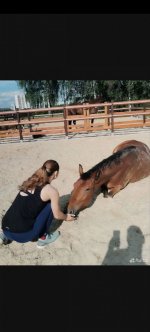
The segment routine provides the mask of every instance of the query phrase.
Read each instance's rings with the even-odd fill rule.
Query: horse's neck
[[[116,170],[117,166],[116,164],[116,167],[110,167],[102,168],[102,170],[100,170],[100,175],[96,182],[95,183],[96,187],[99,187],[107,182],[110,178],[111,177],[116,173],[117,169]]]

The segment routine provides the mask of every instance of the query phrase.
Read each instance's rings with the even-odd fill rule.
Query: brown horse
[[[112,197],[117,193],[124,188],[129,184],[140,180],[150,175],[150,150],[147,145],[141,142],[133,140],[129,140],[131,141],[126,141],[120,144],[114,149],[113,154],[96,165],[86,172],[84,174],[82,165],[79,165],[79,170],[80,178],[75,182],[73,191],[72,191],[68,205],[68,212],[76,215],[82,210],[92,205],[96,198],[98,194],[103,193],[104,197]]]
[[[69,117],[71,115],[83,115],[83,109],[84,108],[74,109],[73,107],[72,109],[68,109],[68,113]],[[84,103],[84,105],[92,104],[97,103],[103,102],[102,101],[102,99],[98,98],[100,99],[95,99],[89,101],[91,102],[87,103]],[[89,113],[92,114],[96,114],[98,113],[98,109],[94,107],[90,107],[92,108],[89,108]],[[76,124],[76,120],[70,121],[72,120],[68,121],[69,125],[71,125],[72,121],[75,126]],[[94,122],[94,119],[91,119],[91,124],[95,123]],[[88,109],[88,107],[85,107],[84,109]]]
[[[80,109],[70,109],[69,108],[68,113],[69,117],[71,115],[83,115],[83,108],[78,108]],[[90,114],[97,114],[98,110],[94,107],[93,108],[89,108]],[[75,126],[76,124],[76,120],[72,120],[68,121],[69,125],[71,125],[72,121]],[[94,119],[91,119],[91,124],[95,123],[94,122]]]
[[[142,142],[135,140],[129,140],[125,141],[116,146],[114,150],[113,149],[113,153],[114,153],[123,149],[129,146],[138,146],[144,149],[145,149],[145,150],[148,154],[150,150],[149,149],[146,144],[145,144]]]

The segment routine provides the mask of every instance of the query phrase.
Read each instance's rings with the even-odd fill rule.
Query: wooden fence
[[[29,136],[38,137],[36,136],[63,134],[67,136],[72,133],[90,132],[104,130],[109,130],[113,133],[115,129],[127,128],[148,127],[150,126],[150,100],[137,100],[135,101],[128,101],[108,103],[87,104],[56,107],[36,109],[20,110],[5,112],[0,112],[0,138],[15,137],[19,137],[21,141],[25,137]],[[81,115],[69,115],[69,110],[72,109],[77,110],[82,109]],[[93,109],[97,112],[94,114],[90,114]],[[92,119],[94,119],[94,123],[90,123]],[[77,122],[73,125],[73,120]]]

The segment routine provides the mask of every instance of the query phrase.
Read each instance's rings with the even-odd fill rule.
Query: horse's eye
[[[90,189],[91,188],[86,188],[86,191],[89,191]]]

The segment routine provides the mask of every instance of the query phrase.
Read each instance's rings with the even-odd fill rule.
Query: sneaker
[[[37,242],[37,247],[40,248],[41,248],[48,244],[53,242],[60,236],[60,232],[58,231],[56,231],[50,234],[48,234],[40,238],[39,239]]]
[[[1,232],[0,235],[0,245],[4,244],[5,245],[6,245],[12,242],[12,241],[7,238],[3,232]]]

